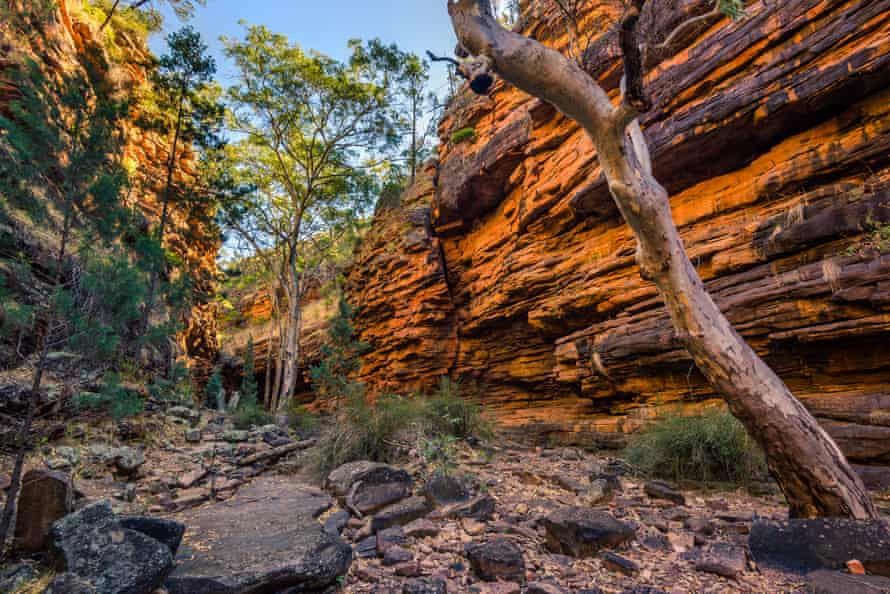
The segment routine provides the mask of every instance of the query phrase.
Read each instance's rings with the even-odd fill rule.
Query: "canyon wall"
[[[108,49],[107,36],[112,34],[113,25],[103,33],[99,31],[99,21],[86,11],[82,0],[59,0],[31,4],[30,0],[0,0],[0,12],[4,17],[0,30],[0,112],[5,113],[10,101],[18,96],[16,73],[29,61],[33,62],[44,76],[55,79],[74,72],[85,73],[90,85],[106,85],[117,92],[136,96],[151,84],[149,76],[155,60],[142,40],[126,32],[115,34],[115,54]],[[122,124],[125,139],[122,160],[129,172],[131,189],[125,199],[138,218],[138,225],[147,233],[160,219],[172,140],[140,124],[142,106],[135,100],[130,115]],[[165,239],[167,249],[182,259],[194,278],[199,292],[209,297],[214,293],[218,274],[216,259],[220,246],[216,235],[206,232],[206,213],[189,212],[173,206]],[[184,327],[178,338],[181,353],[187,355],[200,381],[219,352],[216,305],[209,301],[195,306],[185,320],[180,320]],[[48,220],[45,228],[35,228],[26,217],[12,216],[2,231],[32,260],[50,260],[54,249],[55,219]],[[188,183],[195,176],[195,158],[189,147],[180,145],[174,183]]]
[[[854,462],[890,463],[890,362],[884,350],[890,343],[890,0],[788,0],[782,3],[749,1],[744,19],[712,19],[682,40],[681,47],[649,64],[646,84],[656,106],[641,119],[658,177],[671,194],[674,216],[692,259],[711,292],[734,325],[818,417]],[[482,400],[503,426],[527,436],[548,436],[554,440],[616,444],[647,421],[669,414],[693,412],[721,404],[679,344],[654,286],[640,278],[634,259],[635,241],[611,199],[590,142],[578,126],[550,106],[500,82],[486,98],[463,91],[454,98],[442,125],[439,158],[397,208],[379,212],[349,277],[360,338],[371,344],[361,375],[376,390],[430,389],[444,373],[484,384]],[[549,2],[537,2],[517,27],[524,33],[567,52],[565,29]],[[587,53],[586,68],[616,97],[620,66],[608,36]],[[583,20],[590,29],[621,14],[620,1],[588,0]],[[700,10],[704,2],[648,2],[650,23],[664,22],[672,5]]]

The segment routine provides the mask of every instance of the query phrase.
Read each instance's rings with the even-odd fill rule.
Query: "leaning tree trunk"
[[[507,31],[493,18],[485,0],[448,0],[448,9],[461,45],[477,58],[466,68],[471,78],[490,69],[515,86],[554,105],[566,115],[579,123],[590,135],[612,195],[638,242],[637,257],[642,277],[656,284],[680,339],[710,384],[723,395],[732,413],[740,420],[764,451],[771,472],[787,498],[793,517],[840,516],[860,519],[875,518],[878,512],[862,483],[832,439],[778,377],[733,328],[712,299],[688,257],[672,217],[668,193],[652,175],[648,151],[636,117],[649,106],[643,92],[640,50],[634,29],[644,0],[633,0],[619,28],[625,66],[626,91],[620,105],[614,106],[605,92],[580,66],[560,53],[526,37]]]
[[[282,410],[293,397],[299,372],[300,344],[300,337],[302,325],[301,281],[299,273],[294,270],[291,275],[287,297],[287,330],[284,348],[284,356],[281,388],[273,412]]]

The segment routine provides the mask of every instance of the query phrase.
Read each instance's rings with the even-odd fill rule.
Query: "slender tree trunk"
[[[185,104],[185,85],[180,94],[178,110],[173,142],[167,166],[165,190],[162,205],[162,211],[158,227],[156,231],[156,237],[162,247],[169,217],[173,176],[175,172],[176,156],[181,133]],[[141,327],[143,333],[148,331],[154,307],[155,296],[159,289],[160,279],[160,270],[152,270],[148,294],[146,300]]]
[[[652,175],[648,150],[636,118],[638,110],[646,108],[642,95],[642,72],[634,29],[644,0],[635,0],[621,24],[627,86],[625,100],[616,108],[601,87],[573,61],[535,41],[503,29],[483,6],[484,0],[449,0],[448,7],[457,36],[468,51],[488,62],[491,68],[512,84],[548,102],[579,123],[589,133],[616,204],[637,238],[640,275],[656,284],[682,342],[709,383],[723,395],[732,413],[739,418],[766,454],[769,468],[788,500],[792,517],[840,516],[865,520],[879,516],[861,481],[835,443],[788,388],[737,333],[713,301],[689,259],[672,217],[668,194]]]
[[[301,283],[300,275],[293,264],[290,273],[290,285],[288,291],[287,324],[287,333],[284,348],[285,354],[283,364],[283,379],[278,402],[275,410],[282,410],[293,397],[299,372],[300,345],[299,345],[302,322]]]
[[[16,456],[2,516],[0,520],[0,558],[5,557],[6,547],[15,524],[18,499],[22,484],[22,476],[28,448],[28,439],[37,411],[40,391],[48,357],[55,316],[50,302],[45,330],[42,335],[38,360],[35,367],[30,390],[28,394],[28,406],[25,419],[16,436]],[[73,199],[69,197],[66,202],[62,233],[56,267],[53,290],[57,291],[63,286],[63,270],[73,222]]]

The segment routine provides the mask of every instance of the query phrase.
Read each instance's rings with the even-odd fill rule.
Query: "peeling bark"
[[[866,519],[879,516],[863,484],[834,442],[779,378],[742,339],[713,301],[688,257],[672,217],[668,193],[652,174],[648,148],[639,129],[637,114],[648,106],[643,89],[638,45],[634,40],[634,27],[644,1],[635,0],[622,21],[621,44],[625,49],[625,96],[616,107],[605,92],[577,63],[533,40],[505,30],[487,12],[484,0],[448,0],[449,14],[463,48],[490,63],[493,71],[519,88],[552,104],[580,124],[591,137],[613,198],[638,241],[637,258],[643,278],[653,281],[664,301],[680,341],[713,387],[722,393],[732,413],[739,418],[764,451],[770,470],[789,502],[792,517],[835,516]]]

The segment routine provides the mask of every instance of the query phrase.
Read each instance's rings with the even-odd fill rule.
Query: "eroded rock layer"
[[[656,175],[671,193],[674,215],[690,255],[713,295],[735,326],[815,413],[855,462],[890,462],[890,363],[885,352],[890,333],[890,0],[789,0],[783,3],[749,2],[744,19],[712,21],[651,67],[645,81],[656,106],[641,121],[652,150]],[[430,387],[440,374],[479,379],[486,387],[482,398],[504,425],[561,438],[611,440],[658,416],[720,404],[676,339],[654,285],[641,279],[634,261],[635,241],[613,204],[589,140],[576,125],[550,106],[500,82],[487,98],[460,93],[443,123],[437,186],[413,191],[399,211],[380,214],[351,276],[361,338],[372,344],[363,377],[376,387]],[[524,32],[556,47],[568,47],[555,14],[540,7],[525,15]],[[620,70],[607,41],[588,51],[588,68],[614,96]],[[620,13],[620,1],[589,0],[584,20],[589,28]],[[430,209],[430,222],[413,223],[410,215],[419,205]],[[453,132],[473,128],[471,140],[451,143]],[[649,2],[650,10],[668,11],[670,2]]]
[[[6,0],[0,4],[0,99],[0,113],[8,115],[10,102],[19,96],[18,77],[29,62],[47,79],[58,79],[80,72],[93,88],[83,92],[90,96],[96,88],[137,96],[151,86],[150,75],[156,62],[143,41],[125,32],[115,35],[115,52],[108,49],[109,30],[104,33],[81,1],[61,0],[47,4],[20,0]],[[164,247],[182,259],[205,302],[196,304],[179,322],[184,329],[178,336],[179,354],[187,356],[197,381],[202,381],[219,350],[217,331],[217,306],[210,300],[218,273],[216,259],[220,246],[218,236],[207,222],[213,214],[171,206]],[[133,101],[130,114],[121,123],[120,134],[124,137],[122,163],[128,168],[131,188],[125,199],[143,231],[147,231],[160,221],[172,140],[142,123],[143,107],[139,101]],[[37,229],[28,218],[11,216],[0,231],[34,266],[46,268],[53,258],[61,225],[58,216],[51,217]],[[191,148],[180,143],[173,183],[186,184],[193,181],[196,173],[196,160]]]

